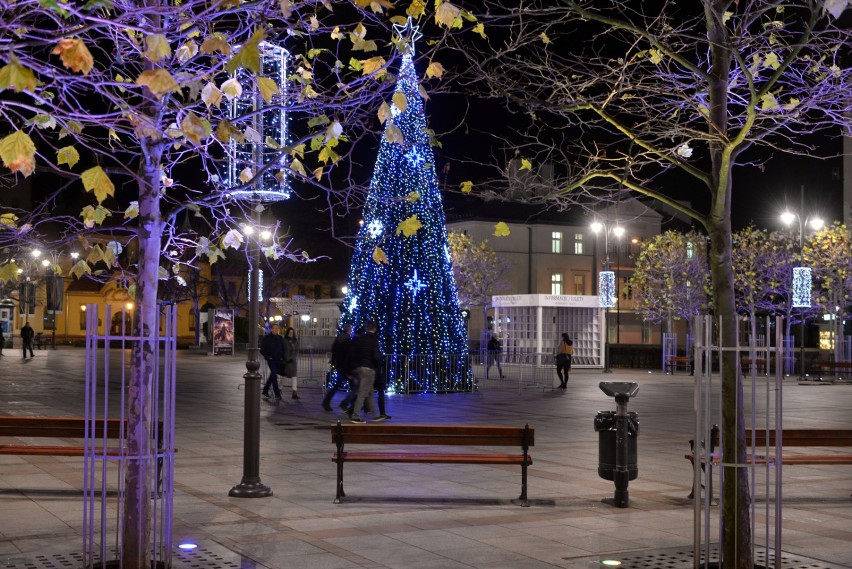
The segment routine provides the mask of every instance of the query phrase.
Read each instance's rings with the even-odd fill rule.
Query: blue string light
[[[615,273],[612,271],[600,271],[599,276],[599,306],[605,308],[611,308],[615,306],[616,302],[615,279]]]
[[[802,267],[795,267],[793,270],[793,292],[792,307],[805,308],[811,307],[812,274],[810,268]]]
[[[351,323],[356,329],[371,319],[378,324],[381,348],[388,357],[388,376],[391,387],[397,390],[408,388],[429,392],[468,389],[472,386],[472,374],[467,361],[467,335],[459,304],[450,260],[442,201],[438,186],[424,109],[412,56],[419,31],[409,23],[398,29],[402,40],[402,61],[396,91],[405,95],[407,102],[404,112],[391,105],[392,114],[382,139],[363,213],[363,219],[351,265],[346,296],[342,305],[341,324]],[[423,227],[408,237],[395,228],[415,215]],[[402,142],[389,142],[386,131],[393,124],[403,135]],[[387,263],[374,261],[375,248],[381,249],[387,257]]]

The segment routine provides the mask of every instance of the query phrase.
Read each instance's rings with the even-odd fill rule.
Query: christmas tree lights
[[[414,42],[420,35],[410,18],[405,26],[395,26],[400,36],[401,65],[394,101],[401,102],[400,92],[405,98],[405,104],[393,104],[378,154],[348,279],[348,291],[342,305],[341,325],[350,323],[357,329],[371,319],[378,324],[381,349],[388,357],[388,380],[393,389],[434,392],[471,389],[472,373],[468,364],[467,336],[459,304],[448,249],[443,208],[419,85],[413,61]]]

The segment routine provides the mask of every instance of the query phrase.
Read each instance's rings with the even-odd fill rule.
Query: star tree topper
[[[422,33],[419,32],[419,26],[414,25],[412,17],[409,16],[405,25],[394,24],[393,27],[399,39],[398,43],[406,48],[411,55],[414,55],[415,51],[415,42],[422,37]]]

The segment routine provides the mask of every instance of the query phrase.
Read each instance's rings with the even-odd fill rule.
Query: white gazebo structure
[[[551,365],[554,353],[563,333],[567,332],[572,338],[574,347],[573,366],[584,368],[603,368],[605,351],[605,310],[599,307],[598,295],[580,295],[524,294],[520,295],[497,295],[492,297],[494,316],[494,330],[502,342],[504,356],[507,362],[522,355],[524,360],[529,361],[529,356],[534,355],[533,361],[538,365]]]

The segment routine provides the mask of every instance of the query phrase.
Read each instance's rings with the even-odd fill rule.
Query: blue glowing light
[[[395,91],[404,93],[407,101],[404,112],[391,105],[391,111],[396,113],[385,128],[397,127],[402,135],[402,141],[390,142],[386,135],[382,138],[363,212],[364,224],[359,230],[348,279],[348,291],[342,304],[341,325],[350,324],[357,330],[370,320],[377,322],[381,348],[387,359],[389,389],[403,391],[408,388],[429,391],[470,389],[473,383],[472,371],[468,365],[467,332],[460,311],[445,227],[445,219],[435,167],[424,167],[436,163],[427,128],[424,105],[412,56],[419,32],[409,19],[405,26],[396,26],[402,41],[397,43],[402,58]],[[412,235],[385,230],[415,216],[422,226]],[[377,246],[386,254],[387,263],[374,261],[373,255]]]
[[[615,279],[615,273],[612,271],[601,271],[599,274],[599,284],[598,288],[599,292],[599,306],[605,308],[611,308],[615,306],[616,302]]]
[[[792,307],[808,308],[811,307],[812,275],[810,268],[804,267],[793,268],[792,299]]]
[[[185,543],[181,543],[177,546],[179,549],[187,551],[195,549],[199,546],[196,543],[186,542]]]

